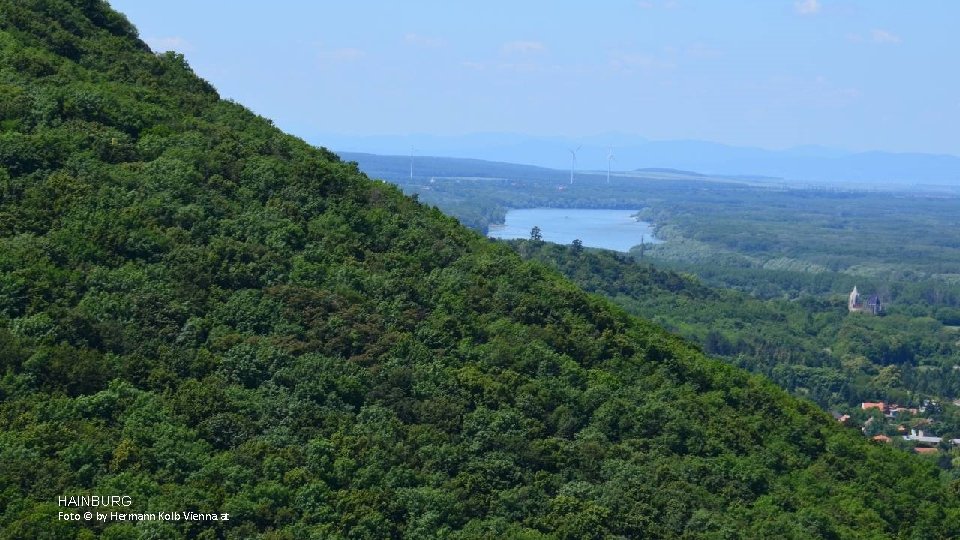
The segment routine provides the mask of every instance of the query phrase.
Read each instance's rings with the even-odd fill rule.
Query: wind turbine
[[[572,157],[570,177],[570,184],[572,185],[574,181],[574,173],[576,162],[576,153],[581,149],[582,145],[580,145],[575,149],[569,149]]]
[[[410,182],[414,181],[413,180],[414,166],[414,157],[415,147],[411,145],[410,152]]]
[[[610,177],[611,163],[614,159],[614,154],[612,148],[608,148],[608,153],[607,157],[608,161],[607,176],[607,184],[611,183],[610,182]]]

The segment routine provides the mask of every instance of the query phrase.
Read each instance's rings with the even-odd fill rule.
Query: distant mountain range
[[[942,154],[871,152],[851,152],[822,146],[803,146],[782,150],[770,150],[691,140],[652,141],[635,136],[613,134],[579,138],[530,136],[514,134],[485,133],[456,136],[413,135],[409,136],[342,136],[320,135],[307,138],[311,142],[338,152],[359,152],[396,155],[416,154],[443,157],[457,157],[525,164],[561,169],[569,169],[571,162],[570,150],[579,147],[576,166],[580,170],[606,170],[608,150],[612,149],[615,157],[611,165],[615,171],[658,168],[679,169],[714,175],[755,175],[804,182],[918,186],[916,185],[960,186],[960,157]]]

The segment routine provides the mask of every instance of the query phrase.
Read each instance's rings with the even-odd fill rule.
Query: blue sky
[[[697,139],[775,149],[812,144],[848,149],[960,154],[960,42],[960,2],[944,0],[909,3],[898,0],[609,0],[601,2],[532,0],[459,2],[435,0],[333,2],[214,0],[115,0],[110,3],[129,17],[153,49],[182,51],[199,75],[212,82],[224,96],[240,102],[289,131],[314,141],[323,134],[362,135],[423,133],[441,135],[498,132],[576,137],[608,133],[636,134],[651,139]]]

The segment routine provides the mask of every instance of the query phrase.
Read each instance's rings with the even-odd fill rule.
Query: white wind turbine
[[[576,162],[576,156],[577,152],[581,149],[582,145],[580,145],[575,149],[569,149],[572,157],[570,177],[570,184],[572,185],[574,181],[574,173]]]
[[[410,152],[410,172],[409,174],[411,183],[413,181],[414,165],[414,157],[415,147],[411,145]]]
[[[608,161],[607,176],[607,184],[611,183],[610,182],[611,163],[614,159],[614,154],[612,148],[608,148],[608,152],[607,157]]]

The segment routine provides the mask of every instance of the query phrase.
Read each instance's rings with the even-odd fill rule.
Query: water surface
[[[649,223],[637,220],[631,216],[638,210],[533,208],[508,210],[504,225],[490,225],[489,236],[493,238],[508,239],[529,239],[532,228],[536,225],[540,228],[543,240],[563,244],[570,244],[575,239],[580,239],[585,247],[593,247],[625,252],[642,241],[646,243],[660,243],[654,237]]]

